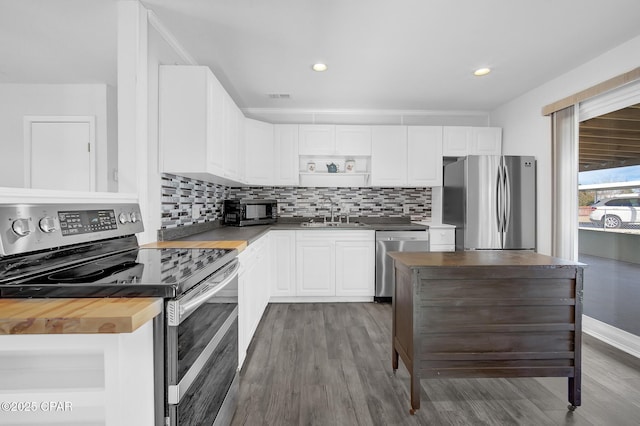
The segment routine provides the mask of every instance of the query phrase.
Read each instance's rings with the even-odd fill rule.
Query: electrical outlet
[[[410,214],[410,204],[403,204],[403,214]]]
[[[198,219],[200,216],[200,206],[198,205],[192,205],[192,218],[194,219]]]

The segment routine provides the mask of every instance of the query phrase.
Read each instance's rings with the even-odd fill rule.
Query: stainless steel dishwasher
[[[394,281],[393,260],[386,254],[389,252],[422,252],[429,251],[429,233],[425,230],[418,230],[414,231],[376,231],[376,265],[375,270],[376,274],[375,291],[375,295],[374,300],[378,302],[387,302],[392,300]]]

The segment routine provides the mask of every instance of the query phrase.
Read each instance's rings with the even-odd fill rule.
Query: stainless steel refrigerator
[[[467,156],[444,166],[443,209],[443,223],[456,225],[456,250],[495,250],[499,249],[520,250],[536,250],[536,164],[534,156],[487,156]]]

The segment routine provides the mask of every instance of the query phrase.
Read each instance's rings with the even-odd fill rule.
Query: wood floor
[[[394,377],[391,367],[391,306],[387,304],[363,303],[341,303],[337,304],[269,304],[257,331],[242,370],[240,400],[232,425],[537,425],[640,425],[640,360],[619,351],[587,335],[583,339],[583,369],[582,406],[572,413],[567,410],[567,378],[473,379],[422,380],[421,407],[413,417],[409,413],[409,375],[402,364]]]

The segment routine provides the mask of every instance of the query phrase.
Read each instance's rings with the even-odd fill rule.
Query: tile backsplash
[[[169,174],[163,174],[161,187],[162,213],[162,228],[171,228],[222,219],[223,200],[229,198],[266,199],[277,199],[280,217],[293,218],[322,217],[330,214],[330,198],[338,208],[338,212],[343,215],[347,213],[353,217],[397,217],[410,215],[414,220],[423,220],[431,217],[431,188],[392,188],[370,187],[337,188],[293,187],[230,187]],[[194,209],[199,212],[199,217],[193,218]]]

